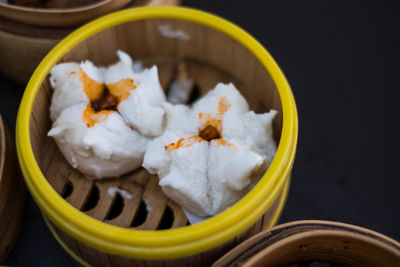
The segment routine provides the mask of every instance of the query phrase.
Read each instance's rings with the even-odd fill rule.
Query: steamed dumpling
[[[96,112],[91,108],[90,104],[78,104],[65,109],[54,124],[48,135],[54,137],[59,148],[71,165],[90,177],[95,178],[111,177],[118,176],[135,169],[141,165],[146,148],[148,140],[138,132],[131,129],[116,111],[106,111]]]
[[[50,81],[54,88],[54,92],[50,109],[53,126],[48,135],[54,137],[61,151],[72,166],[88,176],[95,178],[114,177],[122,175],[139,167],[142,163],[147,144],[151,137],[160,135],[163,129],[164,111],[161,106],[165,98],[158,79],[157,68],[145,69],[133,73],[131,57],[118,50],[119,62],[107,68],[98,68],[88,61],[79,64],[75,63],[65,63],[57,65],[52,69]]]
[[[164,111],[160,105],[166,101],[165,96],[160,84],[158,76],[158,71],[156,65],[149,69],[145,69],[139,72],[134,72],[132,68],[132,59],[124,52],[118,50],[119,62],[109,67],[105,74],[105,82],[111,93],[117,96],[119,103],[117,109],[128,125],[136,129],[143,134],[149,136],[159,136],[163,130],[163,123]],[[128,88],[135,88],[128,94],[125,93]]]
[[[144,158],[143,166],[152,174],[158,174],[160,179],[159,183],[166,195],[181,205],[187,212],[204,217],[214,215],[222,211],[240,199],[254,184],[271,162],[276,150],[276,146],[272,136],[272,121],[277,112],[273,110],[264,114],[256,114],[249,110],[247,103],[237,90],[233,84],[218,84],[216,87],[194,104],[192,108],[182,105],[163,104],[167,115],[166,129],[163,135],[150,142]]]
[[[103,80],[103,68],[98,68],[89,61],[85,61],[80,64],[76,63],[61,63],[52,68],[50,75],[50,82],[54,90],[50,107],[50,119],[54,122],[65,108],[82,103],[89,103],[101,97],[104,91]]]

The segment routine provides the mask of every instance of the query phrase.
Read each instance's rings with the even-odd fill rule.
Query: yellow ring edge
[[[203,238],[205,234],[209,236],[224,228],[226,224],[231,224],[242,214],[245,209],[258,204],[260,197],[255,196],[265,191],[262,187],[271,188],[279,178],[285,179],[279,176],[282,167],[277,166],[279,160],[283,165],[287,162],[288,154],[294,153],[297,139],[297,128],[295,135],[291,136],[293,125],[293,121],[297,122],[296,112],[290,109],[290,104],[284,105],[286,94],[286,102],[291,102],[292,97],[289,86],[281,71],[267,51],[250,36],[238,27],[222,19],[204,12],[186,8],[156,7],[140,8],[118,12],[99,19],[81,28],[66,38],[49,53],[36,70],[29,83],[20,106],[17,123],[17,148],[22,170],[26,181],[34,197],[47,216],[64,230],[81,240],[85,241],[101,249],[109,251],[110,245],[98,239],[102,238],[109,239],[110,242],[119,242],[125,245],[148,246],[156,258],[161,256],[163,248],[155,246],[151,239],[155,238],[163,244],[178,244],[188,242],[197,238]],[[235,205],[236,212],[230,209],[203,223],[190,227],[190,235],[185,227],[180,229],[164,231],[150,231],[146,232],[134,230],[130,230],[104,224],[85,215],[76,210],[55,193],[47,182],[36,163],[30,143],[29,128],[29,121],[32,104],[41,83],[51,67],[72,47],[86,38],[106,28],[125,22],[153,18],[169,18],[186,20],[204,25],[226,33],[246,47],[260,60],[272,76],[281,96],[284,116],[284,121],[281,140],[275,159],[259,184],[245,197]],[[215,243],[219,243],[236,233],[227,233]],[[96,241],[89,233],[100,234]],[[133,254],[138,254],[140,249],[131,248]],[[53,201],[45,201],[39,196],[43,195]],[[177,251],[176,256],[185,255],[184,251]],[[120,253],[114,251],[118,254],[132,256],[132,253]],[[251,224],[241,225],[240,231]],[[255,221],[258,217],[253,215],[250,221]],[[218,228],[211,225],[218,220]],[[54,208],[63,215],[53,213]],[[65,219],[76,222],[66,224]],[[264,179],[269,173],[270,179]],[[31,179],[36,176],[42,179]],[[285,154],[284,148],[290,152]],[[89,232],[84,233],[81,228]]]
[[[43,218],[47,226],[50,230],[50,231],[56,240],[61,246],[74,260],[80,264],[85,267],[90,267],[91,265],[79,256],[67,246],[50,223],[47,217],[43,214]],[[287,199],[289,187],[290,187],[290,180],[289,178],[285,185],[282,196],[280,200],[276,211],[270,223],[267,228],[263,229],[264,230],[269,229],[275,226],[280,217],[283,210],[283,208]]]

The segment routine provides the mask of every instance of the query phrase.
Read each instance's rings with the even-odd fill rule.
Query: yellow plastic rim
[[[176,7],[144,7],[121,11],[98,19],[82,27],[71,34],[50,51],[34,72],[28,84],[19,108],[16,129],[16,136],[18,157],[25,180],[33,197],[46,216],[62,230],[77,239],[91,246],[109,253],[124,256],[143,259],[157,259],[182,257],[198,253],[219,245],[231,239],[254,223],[273,203],[283,188],[292,167],[297,141],[297,114],[294,100],[288,83],[278,66],[270,55],[258,42],[242,29],[223,19],[208,13],[188,8]],[[200,24],[217,30],[229,36],[244,46],[260,61],[271,76],[277,88],[281,99],[283,114],[283,122],[281,138],[276,154],[268,170],[253,189],[244,197],[232,207],[208,220],[197,224],[176,229],[152,231],[142,231],[118,227],[104,223],[90,217],[76,209],[55,192],[42,173],[35,159],[30,141],[29,124],[33,103],[37,93],[43,81],[50,70],[66,53],[80,42],[101,31],[119,24],[134,21],[161,18],[182,20]]]
[[[50,230],[56,240],[70,256],[80,264],[86,267],[91,265],[83,259],[79,257],[76,253],[69,248],[67,244],[63,241],[54,228],[45,216],[44,215],[44,220],[46,224]],[[288,190],[289,190],[290,178],[286,183],[283,190],[281,198],[280,198],[278,206],[274,214],[270,223],[267,227],[266,229],[268,229],[274,226],[278,220],[280,216],[285,202],[287,198]]]

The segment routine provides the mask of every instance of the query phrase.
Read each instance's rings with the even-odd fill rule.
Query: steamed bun
[[[166,131],[160,136],[151,141],[145,154],[143,165],[151,174],[158,174],[160,179],[159,183],[166,195],[181,205],[188,213],[203,217],[215,215],[232,205],[248,192],[271,162],[276,150],[276,146],[272,136],[272,121],[277,112],[273,110],[263,114],[256,114],[248,109],[248,104],[238,91],[233,84],[224,84],[220,83],[206,95],[197,101],[191,108],[181,105],[163,104],[167,117]]]
[[[104,69],[95,67],[91,61],[85,61],[80,64],[76,63],[61,63],[52,68],[50,75],[50,83],[54,90],[50,107],[50,119],[54,122],[65,108],[82,103],[89,103],[101,97],[104,90],[102,72],[103,74]]]
[[[145,152],[148,140],[138,132],[131,129],[124,121],[118,112],[114,111],[104,111],[96,113],[91,109],[90,104],[78,104],[64,109],[48,134],[48,135],[54,137],[59,148],[71,165],[90,177],[94,178],[98,178],[119,176],[140,166]]]
[[[107,68],[103,67],[96,67],[93,63],[86,61],[80,64],[76,63],[65,63],[57,65],[51,70],[50,82],[54,89],[50,111],[53,125],[48,135],[54,137],[61,151],[72,166],[88,176],[95,178],[114,177],[122,175],[141,166],[148,141],[154,136],[162,134],[165,112],[161,106],[166,100],[158,79],[157,66],[149,69],[140,69],[136,72],[132,71],[133,63],[130,56],[121,51],[117,51],[119,61]]]
[[[109,67],[105,74],[105,82],[111,93],[115,93],[118,97],[120,102],[117,109],[129,126],[133,127],[143,134],[149,136],[158,136],[162,133],[163,127],[163,121],[164,111],[160,105],[166,101],[165,96],[160,84],[158,76],[158,71],[156,65],[149,69],[144,69],[140,72],[134,72],[132,68],[132,59],[124,52],[118,50],[119,62]],[[127,88],[135,86],[135,89],[128,95],[118,88]]]

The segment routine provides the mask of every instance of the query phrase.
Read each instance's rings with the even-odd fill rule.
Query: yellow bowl
[[[297,141],[297,114],[294,99],[287,81],[278,66],[270,55],[258,42],[242,29],[219,17],[197,10],[179,7],[146,7],[122,11],[100,18],[82,27],[61,41],[43,60],[34,73],[28,84],[19,109],[16,132],[18,157],[28,187],[33,197],[46,217],[59,229],[81,242],[101,251],[130,258],[155,260],[182,257],[200,253],[220,245],[234,238],[256,222],[271,206],[281,193],[285,195],[294,158]],[[217,33],[213,38],[208,38],[206,42],[218,42],[220,34],[234,45],[240,47],[241,54],[235,59],[239,62],[254,59],[253,65],[259,65],[263,72],[253,74],[257,76],[268,75],[271,82],[271,86],[277,93],[281,108],[281,132],[277,152],[269,168],[254,188],[237,203],[225,211],[201,223],[170,230],[142,231],[113,226],[90,217],[71,206],[54,190],[45,177],[34,154],[36,150],[40,151],[41,147],[36,144],[32,124],[38,120],[32,113],[36,97],[51,68],[68,53],[72,51],[81,43],[100,33],[121,25],[148,20],[171,20],[189,24],[187,31],[193,30],[197,35],[192,37],[197,40],[204,35],[204,30],[200,31],[197,27]],[[160,49],[167,53],[175,53],[174,50],[169,51],[168,42],[175,44],[180,41],[165,39],[165,45]],[[274,224],[280,212],[276,212],[270,224]],[[219,55],[212,54],[210,61],[217,60]],[[251,57],[238,58],[249,53]],[[205,53],[212,53],[209,48]],[[49,129],[43,129],[44,134]],[[224,60],[219,63],[223,66]],[[281,201],[279,207],[283,207]]]

